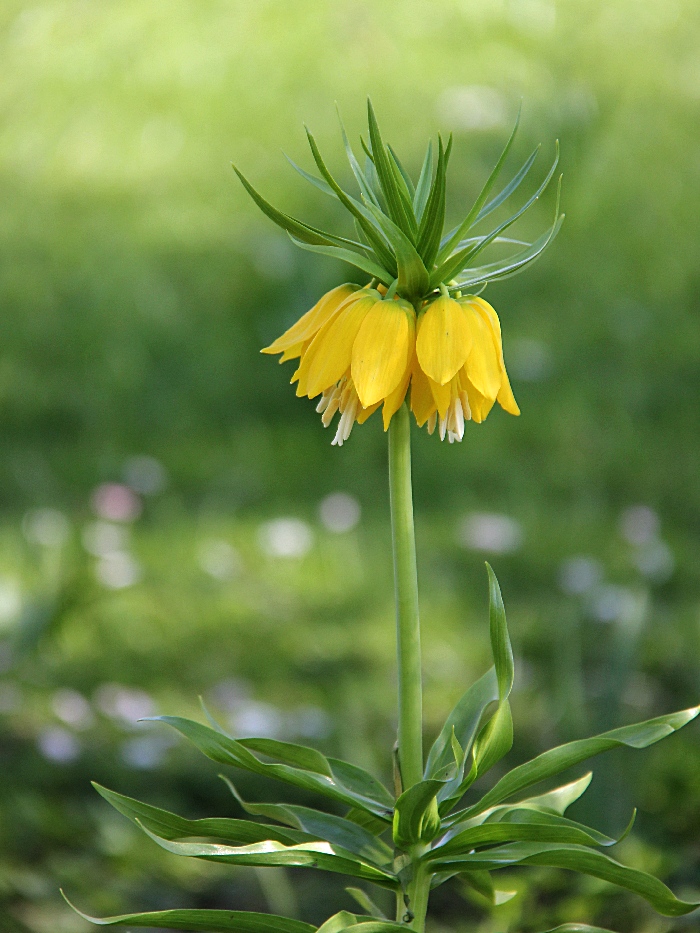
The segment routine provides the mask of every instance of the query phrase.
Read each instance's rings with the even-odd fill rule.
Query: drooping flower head
[[[407,396],[417,422],[452,442],[463,438],[465,421],[483,422],[496,400],[509,414],[520,414],[505,369],[499,319],[493,307],[475,293],[490,282],[516,274],[534,261],[554,238],[564,217],[559,214],[559,190],[553,225],[533,244],[510,240],[501,235],[540,197],[553,177],[558,161],[558,152],[542,184],[520,209],[489,232],[474,235],[472,229],[516,191],[535,161],[537,148],[509,183],[496,195],[488,199],[514,140],[517,122],[500,158],[464,221],[444,235],[447,169],[453,138],[445,146],[439,136],[435,161],[431,141],[416,186],[392,149],[383,140],[372,107],[368,102],[369,139],[363,171],[341,126],[346,152],[359,189],[359,199],[343,191],[329,171],[309,130],[309,145],[321,177],[310,175],[292,163],[302,176],[338,200],[355,219],[357,240],[331,234],[295,219],[271,206],[236,168],[242,182],[259,207],[301,247],[347,261],[372,278],[367,285],[343,284],[327,293],[287,331],[261,352],[282,355],[280,361],[300,360],[291,381],[297,384],[297,395],[320,399],[317,406],[325,427],[338,415],[334,444],[343,445],[355,422],[362,424],[381,405],[385,430]],[[476,267],[473,262],[490,244],[515,242],[524,248],[506,258]]]

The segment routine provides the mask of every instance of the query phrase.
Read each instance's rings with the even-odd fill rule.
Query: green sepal
[[[313,245],[336,246],[352,249],[362,246],[354,241],[324,231],[304,223],[278,210],[260,195],[243,174],[233,165],[234,170],[249,194],[261,210],[275,223],[298,240],[306,244]]]
[[[197,842],[184,843],[168,840],[153,833],[144,826],[143,830],[156,844],[172,854],[228,864],[263,867],[310,867],[356,877],[392,889],[397,888],[398,880],[394,874],[357,858],[341,847],[322,841],[306,842],[289,846],[273,841],[269,841],[239,847]]]
[[[308,251],[328,256],[355,266],[388,286],[395,276],[372,260],[351,250],[335,246],[314,245],[303,242],[290,234],[290,238],[294,244]]]
[[[262,825],[246,820],[223,818],[210,818],[190,820],[165,810],[117,793],[93,782],[93,786],[101,796],[117,810],[133,822],[168,840],[180,840],[193,837],[219,839],[231,845],[243,846],[271,840],[287,845],[292,845],[321,838],[313,833],[269,825]]]
[[[388,919],[384,913],[375,903],[363,889],[352,887],[345,887],[346,891],[368,915],[376,919],[384,921]]]
[[[499,175],[512,146],[519,126],[522,108],[520,106],[513,130],[495,166],[480,193],[466,217],[447,237],[441,246],[438,258],[439,263],[445,259],[460,241],[464,235],[477,220],[479,213],[483,207],[493,186]]]
[[[232,782],[222,775],[233,796],[247,813],[275,820],[311,836],[341,846],[354,854],[379,865],[385,865],[391,862],[393,856],[392,849],[368,830],[342,817],[299,805],[268,803],[253,803],[245,801],[240,795]],[[382,824],[382,829],[386,829],[386,824]]]
[[[316,929],[313,925],[297,920],[265,913],[260,913],[211,909],[179,909],[126,914],[102,918],[89,916],[81,911],[70,902],[62,889],[61,894],[69,906],[81,917],[92,924],[99,925],[150,927],[189,931],[203,931],[203,933],[315,933]]]
[[[645,748],[670,735],[694,719],[700,711],[699,706],[636,724],[615,729],[591,738],[578,740],[550,749],[530,761],[518,766],[503,776],[489,792],[477,803],[455,815],[462,819],[468,818],[496,805],[517,793],[541,781],[551,777],[596,755],[618,747]]]
[[[331,775],[305,770],[282,763],[268,763],[260,761],[243,743],[196,722],[179,717],[161,716],[152,719],[171,726],[185,736],[208,757],[220,764],[242,768],[257,774],[277,779],[306,790],[322,793],[351,807],[357,807],[385,820],[389,821],[393,802],[387,790],[367,772],[343,762],[326,759]],[[352,788],[348,787],[343,778],[351,781]],[[359,785],[363,788],[362,793],[356,792]]]
[[[400,193],[398,183],[391,166],[381,135],[374,111],[370,100],[368,98],[368,119],[372,159],[387,206],[389,217],[402,231],[406,235],[410,238],[415,222],[411,224],[408,211]]]
[[[431,182],[433,170],[433,153],[432,140],[429,140],[426,153],[419,178],[414,197],[413,206],[414,214],[419,224],[420,224],[431,188]]]
[[[435,870],[449,870],[461,866],[471,869],[493,870],[521,865],[535,865],[567,869],[598,878],[635,893],[647,900],[658,912],[666,916],[682,916],[696,909],[700,904],[682,901],[660,880],[642,871],[625,866],[606,855],[593,849],[582,846],[538,843],[517,842],[479,852],[467,853],[434,862]]]
[[[396,802],[393,823],[393,836],[395,844],[400,848],[405,849],[417,843],[431,841],[440,831],[440,819],[436,802],[437,795],[445,782],[441,780],[429,779],[417,783],[405,791]]]
[[[446,196],[446,159],[441,137],[438,137],[438,160],[435,178],[431,187],[427,202],[418,233],[417,248],[427,269],[432,269],[438,252],[444,224]]]

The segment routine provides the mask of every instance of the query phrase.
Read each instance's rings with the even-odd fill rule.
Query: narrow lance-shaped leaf
[[[208,757],[221,764],[239,767],[252,772],[281,780],[307,790],[315,791],[354,807],[358,807],[388,821],[391,807],[388,801],[392,800],[385,788],[382,795],[377,792],[374,797],[369,795],[369,788],[382,787],[368,774],[364,793],[349,789],[336,775],[330,762],[325,759],[329,773],[319,773],[283,764],[262,762],[240,742],[193,721],[177,717],[163,717],[154,718],[171,726],[188,738]],[[354,778],[361,769],[348,769],[349,776]]]
[[[295,171],[303,178],[315,187],[331,197],[336,198],[336,194],[331,187],[326,181],[311,174],[298,165],[294,160],[285,153],[283,153],[286,159]]]
[[[379,207],[379,202],[359,164],[350,144],[340,113],[339,109],[336,107],[339,122],[344,146],[348,160],[361,192],[362,196],[367,200]]]
[[[446,259],[431,276],[431,285],[449,281],[460,273],[466,266],[470,262],[502,233],[514,223],[537,201],[549,184],[557,167],[559,158],[558,144],[554,161],[545,178],[537,190],[522,207],[487,235],[478,243],[458,251]]]
[[[392,220],[372,205],[368,205],[368,209],[373,215],[390,243],[395,255],[398,268],[398,291],[401,296],[411,301],[423,296],[428,288],[429,284],[429,275],[421,258],[412,242]]]
[[[427,149],[415,193],[413,206],[416,219],[420,223],[424,212],[431,187],[431,182],[433,170],[433,153],[432,140],[429,140]]]
[[[356,219],[381,263],[387,266],[391,265],[393,258],[379,232],[378,227],[371,214],[365,207],[350,196],[339,186],[325,164],[315,140],[310,131],[306,128],[307,137],[312,154],[319,170],[337,198],[342,204]]]
[[[415,195],[415,189],[409,174],[402,164],[397,154],[391,146],[387,144],[387,149],[393,161],[400,173],[406,188],[406,192],[409,196],[411,203]]]
[[[250,821],[225,818],[210,818],[190,820],[165,810],[117,793],[97,784],[92,783],[98,793],[117,810],[133,822],[168,840],[180,840],[193,837],[206,837],[225,841],[230,845],[247,845],[271,840],[291,845],[322,838],[312,833],[268,825],[262,825]]]
[[[235,865],[289,867],[309,867],[343,874],[369,881],[384,887],[395,889],[397,885],[396,876],[356,857],[352,853],[324,841],[310,842],[288,846],[274,841],[270,841],[239,847],[205,843],[184,843],[167,840],[143,827],[147,835],[162,848],[176,855]]]
[[[355,915],[347,911],[341,911],[331,917],[319,927],[317,933],[341,933],[345,930],[352,929],[354,933],[394,933],[394,931],[405,931],[406,927],[402,924],[385,920],[375,920],[371,918]]]
[[[438,793],[445,783],[441,780],[429,779],[415,784],[404,792],[397,800],[394,811],[393,834],[394,840],[398,846],[405,848],[422,841],[429,841],[439,832],[440,822],[435,802]]]
[[[108,926],[159,927],[157,928],[190,931],[203,931],[203,933],[315,933],[316,927],[304,922],[272,914],[210,909],[179,909],[126,914],[102,918],[90,916],[82,912],[70,902],[63,891],[60,892],[70,907],[81,917],[92,924]]]
[[[532,785],[551,777],[598,754],[618,747],[645,748],[670,735],[694,719],[700,711],[700,707],[693,708],[659,717],[640,723],[620,728],[586,739],[577,740],[549,750],[508,772],[479,802],[460,812],[460,817],[465,818],[481,812],[501,802]]]
[[[679,900],[668,887],[658,879],[644,872],[627,867],[600,852],[582,846],[519,842],[486,850],[438,860],[433,863],[436,870],[454,869],[458,865],[471,869],[493,870],[521,865],[536,865],[568,869],[595,877],[636,893],[645,899],[660,913],[666,916],[682,916],[696,909],[700,904]]]
[[[305,250],[330,257],[350,264],[375,278],[388,287],[393,279],[393,275],[377,263],[365,256],[347,249],[333,246],[318,246],[305,243],[290,234],[290,238],[294,244]]]
[[[508,698],[512,688],[514,673],[513,655],[507,628],[506,615],[499,584],[491,567],[486,563],[489,585],[490,638],[498,686],[498,706],[493,716],[481,729],[472,746],[472,765],[469,772],[457,787],[454,781],[442,795],[441,812],[446,813],[479,775],[484,774],[508,753],[513,743],[513,724]]]
[[[537,260],[558,233],[564,219],[565,214],[557,215],[551,228],[533,243],[530,248],[505,259],[480,267],[471,268],[466,276],[450,288],[450,292],[459,291],[492,281],[501,280],[519,274],[527,266]]]
[[[346,887],[345,890],[356,901],[366,914],[376,919],[384,921],[388,919],[382,910],[375,903],[363,889],[352,887]]]
[[[352,250],[358,248],[363,249],[362,244],[321,230],[297,220],[273,207],[268,201],[263,198],[239,170],[233,165],[234,170],[249,194],[258,206],[271,220],[298,240],[311,245],[320,245],[344,247]]]
[[[409,237],[413,228],[398,189],[398,185],[390,164],[373,108],[370,100],[368,100],[368,116],[371,150],[374,165],[387,205],[389,216],[394,223]]]
[[[441,137],[438,137],[438,160],[436,173],[422,218],[418,234],[417,248],[424,261],[426,268],[432,269],[438,250],[444,224],[446,196],[446,159]]]
[[[449,827],[451,833],[471,826],[480,825],[487,820],[493,818],[501,818],[500,815],[517,809],[521,811],[528,809],[538,813],[553,813],[562,817],[568,807],[583,794],[589,785],[592,777],[592,772],[589,772],[581,778],[541,795],[526,798],[510,804],[504,804],[487,809],[469,818],[455,819],[459,814],[448,817],[443,821],[443,825]]]
[[[442,262],[451,252],[475,221],[500,173],[512,146],[518,129],[521,115],[521,108],[519,108],[514,127],[508,140],[495,166],[480,193],[466,217],[450,235],[440,250],[438,262]]]
[[[393,854],[389,846],[366,829],[340,816],[329,814],[303,806],[286,804],[264,803],[253,803],[245,801],[240,795],[235,787],[226,777],[221,776],[242,808],[250,814],[270,818],[293,828],[340,846],[363,858],[380,865],[388,864],[392,860]]]
[[[498,701],[498,683],[495,668],[492,668],[466,691],[448,717],[440,733],[429,752],[425,772],[426,777],[434,777],[452,762],[454,757],[451,742],[453,732],[465,754],[469,752],[480,722],[485,711],[492,703]],[[462,776],[457,775],[457,786]]]
[[[538,145],[533,151],[512,179],[493,199],[483,206],[474,220],[474,224],[478,223],[496,209],[510,197],[518,188],[529,172],[536,159],[542,145]]]

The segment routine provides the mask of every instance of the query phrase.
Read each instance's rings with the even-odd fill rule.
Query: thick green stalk
[[[392,418],[389,429],[389,468],[391,515],[394,561],[397,632],[399,721],[398,726],[398,753],[403,791],[423,779],[422,728],[422,687],[417,575],[411,477],[410,426],[408,407],[405,402]]]

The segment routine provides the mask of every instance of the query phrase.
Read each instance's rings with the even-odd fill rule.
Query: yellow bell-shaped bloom
[[[293,326],[262,352],[282,354],[281,361],[299,357],[300,362],[291,382],[297,382],[297,396],[320,397],[317,409],[327,427],[337,412],[340,416],[333,444],[341,445],[349,436],[355,422],[362,423],[382,404],[385,431],[410,389],[410,403],[418,424],[433,432],[438,422],[441,439],[462,440],[465,420],[483,421],[496,400],[508,413],[520,414],[507,377],[502,349],[500,324],[494,308],[477,296],[455,299],[441,295],[421,309],[417,322],[414,307],[403,299],[383,297],[377,290],[345,284],[329,292]]]

